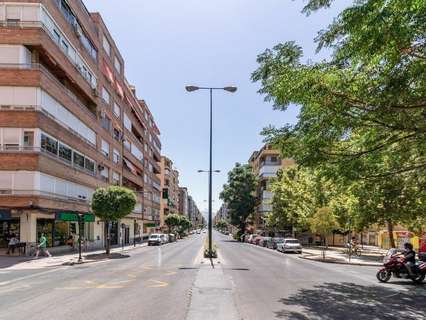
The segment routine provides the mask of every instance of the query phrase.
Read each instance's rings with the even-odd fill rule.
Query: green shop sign
[[[144,224],[146,227],[154,227],[158,226],[154,223],[148,223]]]
[[[73,221],[78,222],[79,220],[79,216],[77,213],[71,212],[59,212],[55,214],[55,218],[56,220],[65,221]],[[95,217],[94,215],[89,213],[85,213],[83,216],[83,221],[86,222],[93,222],[95,221]]]

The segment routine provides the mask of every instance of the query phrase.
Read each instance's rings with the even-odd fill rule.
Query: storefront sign
[[[146,227],[150,227],[148,228],[155,227],[156,227],[156,224],[154,223],[147,223],[143,225]]]
[[[79,216],[77,213],[71,212],[59,212],[55,214],[55,218],[56,220],[67,221],[73,221],[78,222],[79,220]],[[89,213],[85,213],[83,217],[83,221],[86,222],[93,222],[95,221],[95,217],[94,215]]]
[[[11,218],[11,210],[9,209],[0,209],[0,220],[10,220]]]

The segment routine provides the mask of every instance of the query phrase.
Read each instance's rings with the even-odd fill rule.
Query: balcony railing
[[[281,166],[279,165],[265,165],[261,167],[259,171],[259,175],[262,177],[274,177],[276,176],[279,169],[281,169]]]
[[[0,145],[0,154],[5,153],[13,153],[17,152],[22,153],[35,153],[42,154],[63,164],[73,168],[90,175],[96,177],[96,170],[93,172],[74,163],[63,158],[59,157],[59,155],[47,151],[39,147],[31,146],[25,146],[5,145]]]
[[[73,100],[73,102],[77,104],[85,114],[92,118],[92,120],[97,121],[95,114],[90,111],[76,96],[72,91],[65,86],[45,67],[41,64],[37,63],[21,64],[8,64],[0,63],[0,69],[5,69],[28,70],[38,70],[51,80],[57,88],[66,94]]]
[[[94,78],[95,84],[91,83],[93,78],[88,77],[81,69],[79,65],[74,62],[68,54],[68,52],[65,52],[63,47],[60,42],[57,38],[46,26],[43,22],[39,21],[28,21],[12,20],[14,21],[8,20],[0,20],[0,27],[6,27],[27,28],[31,28],[31,27],[43,29],[50,38],[59,48],[64,54],[67,59],[77,70],[80,74],[89,84],[92,89],[96,88],[97,79]],[[77,50],[73,48],[76,54],[80,55]],[[84,59],[80,57],[81,60],[84,61]],[[94,77],[94,75],[91,76]]]
[[[85,197],[86,196],[72,197],[63,195],[39,190],[22,190],[4,189],[0,189],[0,197],[5,196],[41,196],[46,197],[63,200],[70,201],[78,202],[84,204],[88,204],[90,200]]]

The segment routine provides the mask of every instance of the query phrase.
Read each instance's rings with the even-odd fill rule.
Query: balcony
[[[262,199],[266,200],[270,200],[272,199],[274,194],[272,193],[274,192],[267,191],[263,191],[262,194]]]
[[[269,165],[265,163],[261,167],[259,171],[259,176],[263,178],[269,178],[276,177],[278,170],[281,169],[281,165],[276,165],[276,163],[273,165]]]

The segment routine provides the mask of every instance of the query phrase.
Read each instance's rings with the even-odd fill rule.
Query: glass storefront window
[[[16,238],[20,240],[20,220],[18,219],[13,219],[9,220],[0,220],[0,248],[6,248],[8,245],[9,239],[12,234],[15,234]]]

